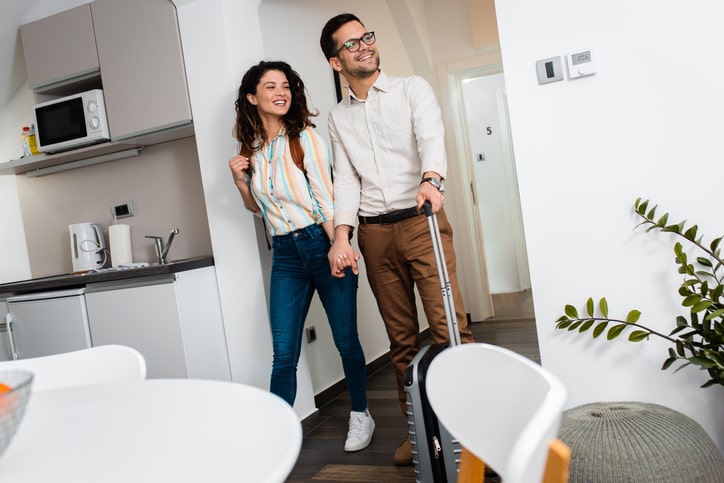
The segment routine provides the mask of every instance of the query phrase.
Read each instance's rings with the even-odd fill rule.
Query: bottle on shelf
[[[23,157],[27,157],[31,156],[30,146],[29,142],[30,130],[30,126],[23,126],[21,133],[21,138],[23,153]]]
[[[36,155],[40,154],[37,143],[37,137],[35,132],[35,128],[34,124],[31,124],[28,138],[28,142],[31,155]]]
[[[23,151],[23,157],[27,157],[40,154],[37,146],[37,142],[34,125],[31,124],[31,126],[23,126],[21,136]]]

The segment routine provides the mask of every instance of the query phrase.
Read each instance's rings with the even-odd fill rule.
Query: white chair
[[[427,393],[431,406],[444,426],[464,448],[457,481],[483,481],[485,464],[490,466],[506,483],[567,482],[570,451],[566,445],[556,438],[567,393],[561,382],[538,364],[507,349],[487,344],[475,343],[452,347],[439,354],[431,363],[426,378]]]
[[[146,379],[146,363],[142,355],[136,350],[130,347],[119,345],[104,345],[76,351],[40,357],[0,362],[0,370],[27,370],[34,373],[33,391],[52,389],[63,387],[119,381],[136,381]]]

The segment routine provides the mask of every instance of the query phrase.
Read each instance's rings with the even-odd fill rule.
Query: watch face
[[[428,178],[429,182],[436,188],[439,190],[442,188],[442,184],[441,183],[438,179],[434,178]]]
[[[432,177],[427,177],[429,178],[424,178],[421,183],[428,182],[431,184],[442,193],[444,193],[444,189],[442,184],[441,181],[436,178]]]

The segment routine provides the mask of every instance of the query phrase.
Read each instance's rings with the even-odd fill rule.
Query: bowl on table
[[[12,439],[23,417],[31,391],[33,376],[31,372],[19,370],[8,370],[4,371],[0,371],[0,457]]]

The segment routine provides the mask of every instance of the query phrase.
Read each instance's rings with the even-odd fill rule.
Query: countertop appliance
[[[38,149],[45,153],[54,153],[98,143],[110,140],[110,135],[102,90],[96,89],[55,99],[38,104],[34,106],[34,115]]]
[[[106,253],[107,246],[105,236],[101,226],[96,223],[86,223],[69,224],[70,245],[73,269],[74,272],[79,272],[91,270],[103,267],[107,258]]]
[[[61,290],[13,296],[7,299],[6,331],[13,359],[24,359],[78,350],[91,347],[91,340],[85,298],[85,287],[71,290]]]

